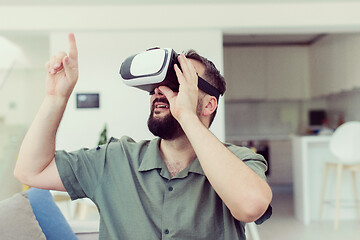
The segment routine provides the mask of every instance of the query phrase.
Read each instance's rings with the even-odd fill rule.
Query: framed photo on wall
[[[76,107],[79,108],[98,108],[100,107],[99,100],[99,93],[77,93],[76,96]]]

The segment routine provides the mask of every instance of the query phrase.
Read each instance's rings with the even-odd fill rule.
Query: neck
[[[164,161],[168,169],[171,176],[173,177],[189,165],[196,159],[196,155],[192,146],[185,134],[184,135],[173,140],[167,140],[161,139],[160,147],[160,151]]]

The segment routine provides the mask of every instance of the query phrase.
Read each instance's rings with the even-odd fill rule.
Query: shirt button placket
[[[163,235],[162,239],[169,239],[170,235],[169,237],[170,230],[168,228],[169,225],[167,224],[172,224],[169,222],[173,221],[172,216],[169,216],[169,213],[171,213],[171,202],[169,199],[170,195],[168,194],[172,194],[173,190],[174,190],[173,186],[170,185],[170,180],[167,185],[167,190],[165,193],[164,203],[163,210]]]

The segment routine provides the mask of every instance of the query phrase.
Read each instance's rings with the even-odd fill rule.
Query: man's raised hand
[[[73,33],[68,33],[69,48],[69,52],[68,56],[65,52],[60,52],[50,58],[50,59],[45,65],[47,69],[46,90],[47,95],[51,95],[68,99],[71,94],[73,89],[75,86],[78,79],[78,55],[75,37]]]

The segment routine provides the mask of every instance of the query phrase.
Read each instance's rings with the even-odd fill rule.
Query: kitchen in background
[[[360,120],[360,114],[358,110],[360,106],[360,70],[359,65],[360,57],[360,34],[303,34],[301,35],[250,35],[224,36],[224,75],[227,82],[227,91],[225,95],[226,129],[226,141],[236,144],[254,148],[266,157],[269,163],[268,181],[274,190],[281,190],[292,191],[293,183],[292,154],[292,136],[299,135],[306,135],[329,134],[339,125],[345,121]]]

